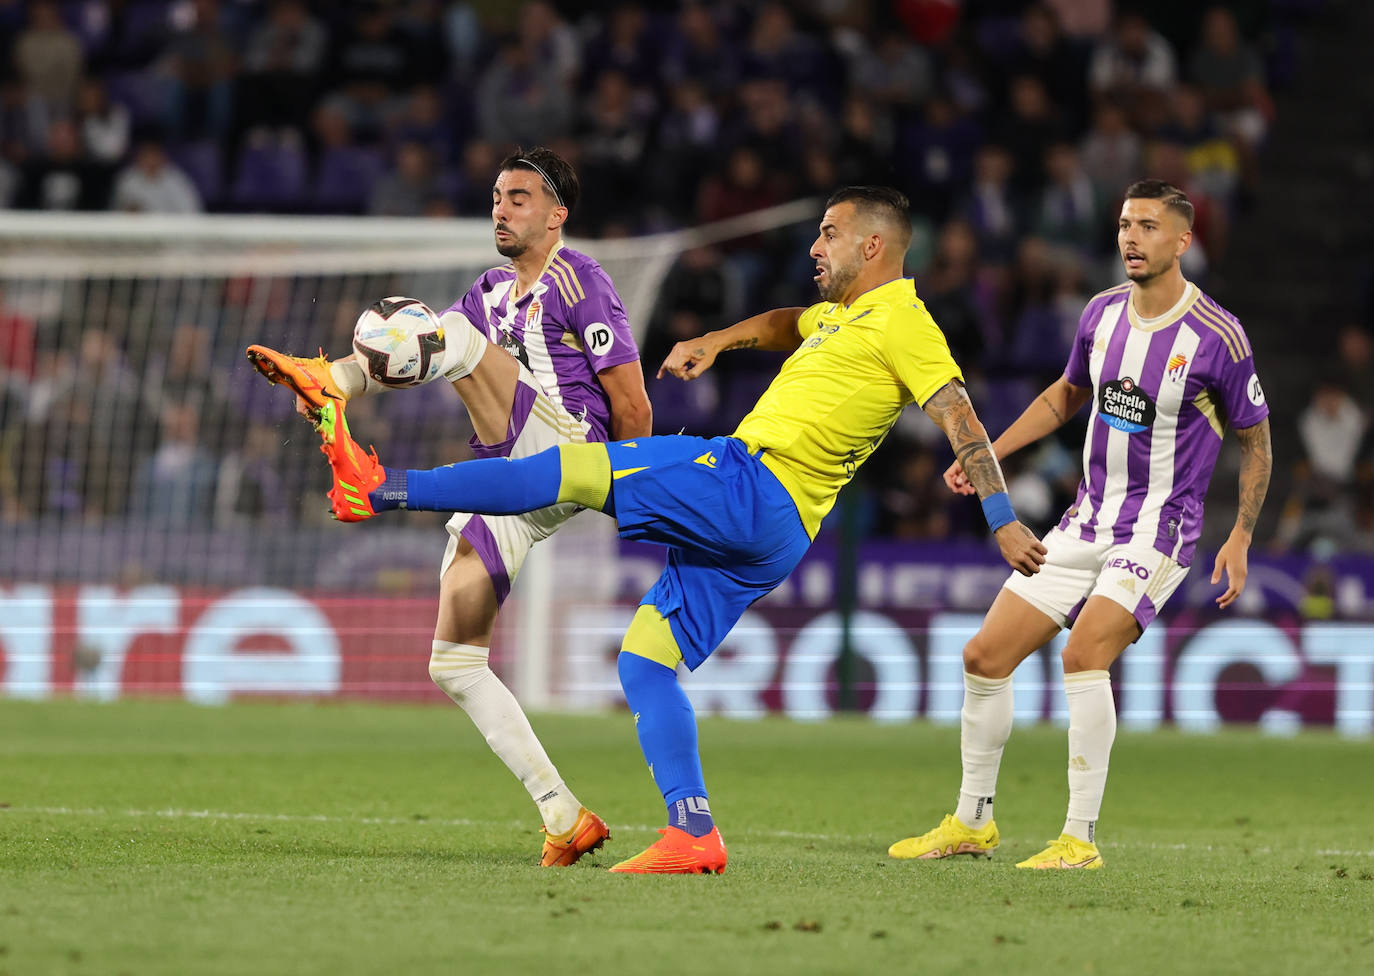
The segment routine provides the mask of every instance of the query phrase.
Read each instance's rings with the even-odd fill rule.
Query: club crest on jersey
[[[532,300],[526,312],[524,331],[526,335],[539,327],[542,317],[542,304],[538,298]]]
[[[1188,360],[1181,352],[1171,357],[1167,365],[1167,369],[1170,380],[1177,383],[1183,376],[1186,371]]]
[[[1154,422],[1156,415],[1156,406],[1152,399],[1140,389],[1132,377],[1124,377],[1119,380],[1114,380],[1103,385],[1099,394],[1098,412],[1100,419],[1114,429],[1133,434],[1147,430]]]

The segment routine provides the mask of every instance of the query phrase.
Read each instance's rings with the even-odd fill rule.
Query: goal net
[[[323,646],[345,647],[336,690],[411,696],[423,687],[445,534],[442,515],[422,513],[341,527],[327,517],[328,472],[290,395],[265,383],[244,359],[243,348],[254,341],[302,354],[347,352],[354,319],[377,297],[407,294],[442,310],[497,260],[488,221],[0,213],[0,592],[2,691],[41,694],[68,687],[102,696],[161,689],[179,667],[185,692],[214,701],[217,674],[230,686],[237,657],[193,680],[200,629],[238,625],[228,658]],[[644,579],[625,580],[609,519],[585,513],[535,550],[513,592],[494,646],[497,664],[532,705],[558,704],[559,606],[607,604]],[[628,240],[569,242],[597,258],[615,281],[642,342],[664,278],[684,251],[814,223],[816,202],[803,201],[708,227]],[[376,443],[395,466],[428,467],[466,458],[471,429],[460,401],[448,383],[363,399],[349,413],[356,438]],[[250,690],[305,691],[313,679]]]

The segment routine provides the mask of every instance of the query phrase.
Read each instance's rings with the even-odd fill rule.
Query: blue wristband
[[[1017,520],[1007,493],[1003,491],[992,495],[981,502],[985,516],[991,531],[995,532],[1002,527]]]

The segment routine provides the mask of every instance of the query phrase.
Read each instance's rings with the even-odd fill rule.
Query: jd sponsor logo
[[[614,344],[615,340],[614,334],[608,324],[602,323],[595,323],[587,328],[585,334],[588,349],[595,355],[604,355],[610,351]]]
[[[1099,418],[1113,428],[1128,433],[1139,433],[1151,427],[1156,417],[1156,406],[1149,396],[1141,391],[1132,377],[1124,377],[1107,383],[1101,388],[1098,407]]]

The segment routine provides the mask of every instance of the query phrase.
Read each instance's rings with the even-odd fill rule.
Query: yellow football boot
[[[1001,842],[995,822],[990,821],[982,828],[976,830],[964,825],[953,813],[944,817],[939,826],[922,835],[901,840],[891,845],[888,851],[890,857],[901,859],[937,859],[960,855],[970,855],[990,858]]]
[[[1058,839],[1051,841],[1045,850],[1023,861],[1016,864],[1016,868],[1035,869],[1099,869],[1104,865],[1104,860],[1096,845],[1067,834],[1061,834]]]

